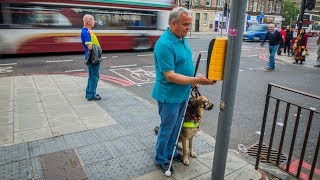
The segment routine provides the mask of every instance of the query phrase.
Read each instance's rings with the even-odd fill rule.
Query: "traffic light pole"
[[[220,109],[218,123],[216,140],[214,156],[213,167],[211,178],[213,180],[223,180],[224,178],[228,148],[230,137],[234,106],[238,76],[242,43],[242,39],[244,28],[247,0],[232,0],[232,3],[228,35],[227,51],[224,72],[220,105]]]
[[[306,2],[306,0],[302,0],[301,2],[301,6],[299,18],[298,33],[296,34],[300,34],[300,30],[302,29],[303,18],[305,10]]]

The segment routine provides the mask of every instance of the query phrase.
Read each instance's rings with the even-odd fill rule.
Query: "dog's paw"
[[[197,154],[193,151],[189,153],[192,158],[196,158],[197,156]]]
[[[179,150],[183,150],[183,148],[181,144],[178,144],[178,148]]]
[[[184,158],[183,160],[183,164],[187,166],[190,164],[189,160]]]

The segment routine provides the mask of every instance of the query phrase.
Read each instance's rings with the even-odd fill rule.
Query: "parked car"
[[[248,30],[243,33],[243,40],[257,41],[261,41],[265,38],[266,34],[268,31],[268,25],[266,24],[254,24],[254,25],[248,28]]]

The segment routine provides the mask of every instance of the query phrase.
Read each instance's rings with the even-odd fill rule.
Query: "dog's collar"
[[[184,122],[183,125],[183,127],[188,128],[199,128],[200,124],[199,122]]]

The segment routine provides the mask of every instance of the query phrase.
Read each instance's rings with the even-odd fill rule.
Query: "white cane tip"
[[[165,173],[165,175],[169,177],[170,175],[171,177],[171,171],[169,170],[168,169]]]

